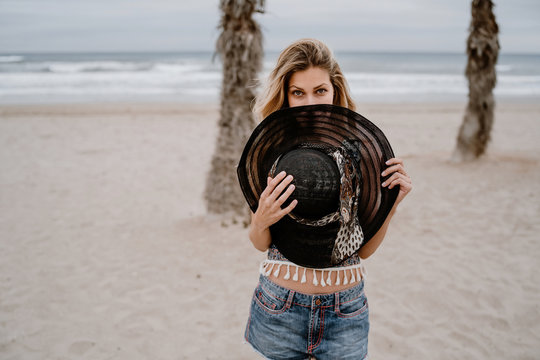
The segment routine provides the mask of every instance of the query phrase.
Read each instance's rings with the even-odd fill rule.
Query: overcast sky
[[[74,51],[168,51],[213,50],[218,34],[217,26],[219,19],[219,0],[0,0],[0,53]],[[470,17],[470,0],[266,0],[266,13],[254,16],[263,27],[265,50],[279,50],[300,37],[314,37],[323,40],[335,50],[384,51],[439,51],[460,52],[464,51]],[[503,52],[540,53],[540,0],[504,0],[495,2],[495,12],[500,28],[500,41]]]

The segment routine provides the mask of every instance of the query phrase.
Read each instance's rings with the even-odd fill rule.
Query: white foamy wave
[[[218,95],[219,95],[220,89],[215,87],[213,88],[205,88],[193,89],[189,89],[185,91],[185,94],[197,96],[203,96],[201,97],[209,96],[214,97]]]
[[[218,99],[222,80],[222,64],[211,62],[211,53],[177,55],[163,54],[150,55],[146,54],[97,54],[83,55],[79,54],[61,55],[54,54],[17,56],[13,55],[0,57],[0,103],[46,101],[106,101],[140,99],[147,101],[170,99],[177,101],[212,101]],[[418,57],[418,65],[400,71],[403,62],[412,63],[411,55],[396,59],[372,54],[366,58],[360,54],[347,57],[349,69],[345,74],[354,97],[361,101],[444,101],[465,100],[468,92],[468,81],[461,71],[448,70],[453,63],[448,61],[440,64],[441,59]],[[494,91],[497,96],[512,98],[540,98],[540,74],[535,57],[526,56],[510,58],[498,67],[497,85]],[[274,64],[274,59],[266,58],[261,73],[256,77],[264,82]],[[370,65],[373,59],[378,60],[377,66]],[[259,83],[254,79],[253,86]]]
[[[20,74],[14,73],[1,75],[0,88],[4,89],[8,89],[46,87],[53,88],[67,84],[74,87],[87,88],[93,88],[97,91],[106,91],[113,86],[136,87],[141,89],[154,87],[189,88],[195,88],[206,85],[219,86],[221,78],[220,73],[190,73],[177,76],[172,76],[167,73],[153,73],[126,72],[113,74],[101,73],[91,73],[54,74],[48,73]]]
[[[158,63],[153,66],[152,70],[169,73],[183,73],[197,71],[201,71],[204,67],[201,65],[192,64],[170,63]]]
[[[506,76],[499,76],[498,75],[497,80],[499,84],[520,84],[518,85],[525,84],[536,84],[537,87],[540,83],[540,76],[510,76],[504,75]]]
[[[372,94],[442,94],[446,93],[451,94],[464,94],[467,90],[467,86],[466,81],[463,76],[451,75],[419,74],[388,74],[366,73],[353,73],[347,75],[348,81],[352,92],[357,95]]]
[[[0,56],[0,63],[17,63],[25,61],[23,56],[14,55],[10,55],[8,56]]]
[[[497,81],[497,85],[494,90],[495,94],[501,95],[516,96],[540,96],[540,76],[498,76]]]
[[[175,75],[163,72],[127,72],[105,73],[82,73],[7,73],[0,76],[0,101],[14,101],[24,99],[31,101],[35,99],[85,99],[98,100],[125,99],[148,96],[155,99],[157,95],[170,96],[176,98],[193,98],[215,100],[220,88],[221,74],[216,72],[199,73],[195,72]]]
[[[510,65],[500,64],[498,65],[496,65],[496,71],[499,72],[509,72],[513,70],[514,70],[514,66]]]
[[[463,76],[456,75],[414,74],[379,74],[355,73],[347,75],[352,93],[357,96],[372,96],[376,95],[381,97],[394,95],[403,96],[412,96],[416,95],[431,96],[442,96],[447,95],[452,96],[468,94],[468,86],[467,79]],[[518,96],[535,97],[540,95],[540,76],[517,76],[499,75],[497,79],[497,84],[494,90],[495,95],[513,97]]]
[[[130,62],[106,61],[98,61],[92,62],[58,62],[42,63],[41,68],[49,72],[60,73],[98,72],[115,72],[138,71],[144,71],[151,68],[153,64]]]
[[[5,89],[0,89],[0,96],[15,95],[100,95],[104,96],[109,95],[142,95],[146,94],[150,95],[163,94],[172,94],[176,92],[170,90],[170,89],[151,87],[147,87],[143,89],[135,87],[113,86],[107,88],[107,89],[86,88],[76,87],[67,85],[65,86],[58,86],[53,88],[49,87],[35,87],[31,89],[23,88],[12,89],[8,91]]]
[[[108,61],[99,61],[97,62],[46,62],[34,64],[27,64],[24,70],[31,72],[43,72],[63,74],[82,73],[98,73],[103,72],[110,73],[133,72],[159,72],[175,74],[176,73],[185,73],[203,71],[204,65],[195,64],[173,63],[152,63]]]

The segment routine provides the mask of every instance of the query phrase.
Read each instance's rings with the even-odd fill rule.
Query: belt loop
[[[289,294],[287,299],[286,306],[288,308],[290,308],[292,304],[294,297],[295,291],[291,290],[289,290]]]
[[[337,292],[335,293],[334,306],[334,310],[336,313],[339,309],[339,292]]]

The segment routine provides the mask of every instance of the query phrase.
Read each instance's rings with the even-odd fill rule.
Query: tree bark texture
[[[207,209],[210,213],[221,214],[231,213],[245,216],[247,210],[247,206],[237,180],[236,167],[245,144],[255,126],[255,122],[251,109],[251,104],[255,96],[255,79],[262,66],[263,55],[262,34],[259,26],[252,18],[254,12],[263,12],[264,0],[220,0],[221,18],[219,26],[221,33],[217,41],[216,50],[220,57],[223,65],[223,77],[221,91],[219,130],[210,170],[207,176],[205,195]]]
[[[485,153],[489,141],[494,119],[495,101],[493,95],[493,89],[496,84],[496,65],[499,51],[498,32],[498,26],[492,10],[494,5],[491,0],[472,0],[472,18],[469,29],[470,33],[467,42],[467,50],[468,60],[465,74],[468,80],[469,86],[468,104],[466,108],[464,118],[458,134],[456,148],[453,155],[453,160],[458,162],[476,159]]]

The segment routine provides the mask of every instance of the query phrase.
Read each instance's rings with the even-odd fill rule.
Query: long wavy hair
[[[309,69],[311,67],[318,67],[327,71],[334,90],[333,104],[348,108],[352,110],[356,110],[356,106],[350,94],[347,82],[341,70],[330,49],[321,41],[314,39],[302,39],[293,43],[283,50],[279,56],[275,67],[270,74],[262,91],[255,99],[255,103],[253,109],[254,114],[259,121],[263,119],[275,111],[289,106],[287,96],[288,83],[293,73]]]

